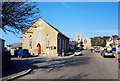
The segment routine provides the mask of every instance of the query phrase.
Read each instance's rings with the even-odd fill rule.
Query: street
[[[118,79],[118,62],[117,58],[113,58],[109,57],[104,58],[99,54],[101,53],[92,53],[88,50],[83,50],[82,53],[84,55],[78,56],[73,56],[68,58],[62,57],[40,57],[22,58],[12,58],[13,64],[14,64],[14,68],[16,68],[17,69],[12,69],[15,71],[10,70],[14,73],[18,73],[17,72],[25,70],[30,68],[34,70],[29,74],[24,76],[23,76],[17,79]],[[11,72],[7,71],[9,73],[3,74],[6,75]]]

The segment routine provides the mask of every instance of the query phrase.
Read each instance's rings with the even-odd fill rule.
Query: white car
[[[81,55],[83,53],[79,50],[76,50],[74,53],[74,55]]]

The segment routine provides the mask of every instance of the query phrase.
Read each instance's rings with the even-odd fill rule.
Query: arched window
[[[29,43],[29,48],[32,49],[32,36],[30,34]]]
[[[87,40],[85,38],[84,43],[87,43]]]
[[[46,40],[46,48],[49,48],[49,35],[47,33]]]
[[[37,41],[40,41],[41,39],[41,35],[40,31],[37,35]]]

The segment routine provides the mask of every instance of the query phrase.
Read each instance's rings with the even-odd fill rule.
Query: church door
[[[39,42],[37,45],[37,53],[40,54],[41,54],[41,46]]]

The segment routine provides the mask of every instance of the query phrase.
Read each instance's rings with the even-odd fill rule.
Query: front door
[[[41,54],[41,46],[39,42],[37,45],[37,53],[40,54]]]

